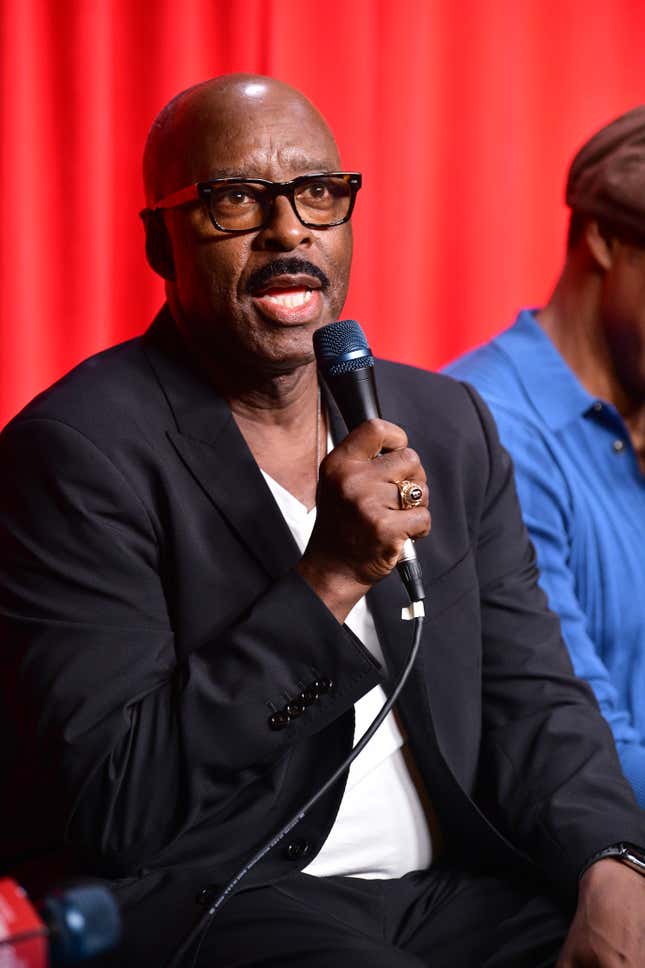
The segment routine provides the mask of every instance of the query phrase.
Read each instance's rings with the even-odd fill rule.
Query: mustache
[[[272,261],[266,265],[254,271],[249,278],[247,284],[247,291],[250,292],[267,287],[270,282],[275,278],[282,275],[292,275],[303,274],[315,277],[320,281],[322,288],[328,288],[330,284],[329,278],[321,269],[308,261],[300,258],[287,259],[281,258]]]

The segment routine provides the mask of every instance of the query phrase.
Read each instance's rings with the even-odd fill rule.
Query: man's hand
[[[341,623],[353,606],[373,584],[386,575],[395,567],[406,538],[422,538],[430,529],[426,476],[417,454],[407,446],[407,436],[401,428],[383,420],[369,420],[357,427],[321,462],[316,522],[310,541],[298,567],[300,573]],[[423,491],[422,505],[401,511],[397,482],[407,479],[419,484]]]
[[[607,858],[596,862],[585,872],[580,882],[577,909],[564,946],[555,968],[643,968],[645,964],[645,877],[613,859]]]

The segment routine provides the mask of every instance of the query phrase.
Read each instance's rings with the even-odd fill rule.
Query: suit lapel
[[[380,581],[367,593],[367,601],[375,622],[380,642],[388,667],[388,682],[390,686],[396,681],[409,652],[411,643],[412,627],[410,623],[401,620],[401,609],[407,604],[405,591],[396,571]]]
[[[432,624],[427,619],[417,659],[396,705],[427,791],[438,814],[442,833],[450,842],[452,850],[466,854],[474,850],[477,856],[487,857],[490,863],[516,865],[524,856],[496,830],[461,786],[438,743],[427,684],[425,652],[432,649]],[[368,598],[388,667],[387,692],[393,687],[410,650],[412,635],[411,623],[401,621],[400,614],[405,597],[398,575],[394,572],[368,592]]]
[[[256,463],[232,418],[230,424],[223,428],[216,443],[210,444],[170,430],[168,435],[183,461],[214,504],[227,519],[247,548],[271,576],[278,578],[295,565],[300,557],[300,552],[286,523],[274,500]]]
[[[176,329],[168,310],[164,307],[146,334],[144,340],[145,351],[174,417],[174,425],[165,432],[181,459],[207,495],[233,528],[248,550],[272,577],[280,577],[299,560],[300,553],[288,527],[274,500],[258,466],[232,416],[229,406],[215,391],[189,354]]]

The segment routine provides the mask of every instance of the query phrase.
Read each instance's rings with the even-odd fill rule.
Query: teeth
[[[292,292],[287,292],[280,294],[270,294],[267,298],[275,304],[282,307],[289,308],[295,308],[303,306],[310,301],[312,293],[310,289]]]

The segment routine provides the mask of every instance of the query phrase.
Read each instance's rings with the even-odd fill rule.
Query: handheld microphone
[[[1,878],[0,884],[0,968],[46,968],[50,965],[74,965],[110,949],[118,942],[121,931],[120,916],[115,899],[105,887],[97,884],[80,884],[52,891],[34,907],[22,887],[11,878]]]
[[[364,421],[382,416],[376,386],[373,355],[360,325],[355,320],[343,320],[322,327],[313,334],[313,345],[318,367],[350,431]],[[418,602],[425,598],[421,569],[412,539],[407,538],[397,565],[397,569],[411,601]]]

